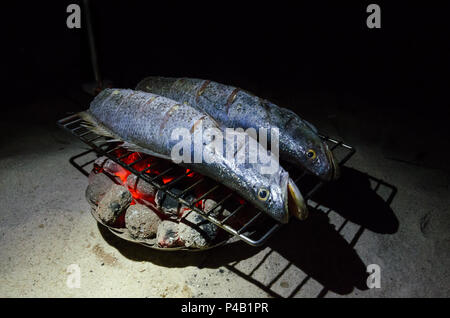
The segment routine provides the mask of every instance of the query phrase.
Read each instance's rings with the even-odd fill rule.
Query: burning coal
[[[206,220],[195,211],[184,205],[165,191],[144,180],[107,157],[100,157],[94,163],[94,167],[89,177],[89,184],[86,190],[86,198],[93,208],[93,213],[97,220],[109,227],[119,229],[134,240],[155,245],[161,248],[206,248],[227,236],[225,232],[215,225]],[[210,213],[215,217],[224,218],[230,215],[229,211],[217,203],[219,199],[211,196],[205,196],[200,200],[195,200],[208,191],[208,185],[197,187],[191,191],[184,191],[187,185],[202,177],[194,172],[144,154],[134,153],[127,155],[127,151],[120,148],[113,153],[118,158],[138,172],[143,172],[150,177],[160,186],[177,183],[170,188],[170,192],[188,202],[195,203],[196,207]],[[242,199],[236,199],[234,204],[242,204]],[[185,176],[184,180],[178,182],[180,175]]]

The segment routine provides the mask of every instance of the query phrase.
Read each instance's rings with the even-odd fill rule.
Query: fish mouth
[[[308,209],[303,197],[300,191],[296,185],[290,177],[286,185],[287,198],[287,209],[288,215],[292,215],[300,220],[305,220],[308,216]]]
[[[288,223],[289,219],[291,215],[300,220],[305,220],[308,215],[308,209],[305,201],[300,191],[294,181],[290,178],[288,173],[283,173],[281,177],[281,181],[280,185],[283,192],[282,194],[284,203],[284,212],[281,217],[276,219],[282,223]]]
[[[328,180],[335,180],[339,178],[340,174],[340,169],[339,165],[334,156],[332,152],[328,147],[326,144],[326,153],[328,160],[331,164],[331,168],[329,173],[327,177]]]

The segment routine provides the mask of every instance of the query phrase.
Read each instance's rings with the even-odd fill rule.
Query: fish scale
[[[329,180],[337,178],[339,174],[339,167],[326,143],[322,142],[314,126],[290,110],[278,106],[271,102],[242,89],[208,80],[188,78],[173,78],[152,76],[144,79],[137,85],[136,89],[157,94],[182,102],[186,102],[208,114],[218,122],[223,130],[228,127],[248,129],[253,127],[257,132],[259,128],[278,128],[280,132],[279,137],[279,145],[280,157],[284,160],[304,169],[324,180]],[[270,142],[270,134],[267,141]]]
[[[190,133],[191,139],[201,129],[214,128],[220,132],[217,122],[206,113],[185,103],[179,102],[159,95],[126,89],[104,89],[92,102],[88,111],[79,114],[89,129],[98,134],[110,137],[114,140],[124,141],[123,146],[132,150],[171,160],[171,153],[178,140],[173,140],[171,136],[174,129],[183,128]],[[192,163],[182,162],[181,165],[207,176],[238,192],[242,197],[278,221],[284,223],[288,222],[290,212],[300,218],[306,214],[306,206],[300,193],[286,171],[280,166],[271,174],[262,173],[262,163],[240,162],[235,159],[234,144],[227,144],[231,141],[225,138],[223,148],[232,147],[233,155],[229,159],[225,153],[217,151],[212,147],[213,143],[207,144],[204,152],[200,153],[203,159],[200,163]],[[237,133],[245,143],[237,146],[248,152],[251,138],[245,133]],[[295,206],[289,205],[289,199],[293,191],[297,194],[294,197]],[[192,143],[190,157],[193,158],[195,148]],[[278,159],[271,156],[270,160],[274,161]]]

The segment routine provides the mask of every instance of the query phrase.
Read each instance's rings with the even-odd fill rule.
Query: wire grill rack
[[[260,211],[255,209],[247,201],[240,204],[225,217],[220,219],[211,213],[233,199],[231,198],[238,195],[230,191],[222,185],[204,176],[188,179],[190,172],[182,171],[178,175],[172,176],[179,166],[172,163],[158,175],[152,175],[147,172],[156,165],[167,164],[167,160],[159,159],[149,168],[138,172],[134,167],[147,157],[143,156],[129,164],[123,161],[135,152],[125,150],[123,155],[117,157],[114,152],[121,148],[121,142],[110,143],[105,137],[94,134],[82,125],[82,119],[76,114],[57,121],[58,126],[74,135],[90,147],[91,149],[71,158],[71,163],[86,176],[90,173],[82,168],[95,160],[95,159],[86,163],[81,166],[74,164],[74,160],[94,151],[97,156],[106,156],[141,179],[151,184],[159,190],[176,199],[180,204],[193,210],[212,223],[234,236],[253,246],[261,246],[283,225]],[[292,167],[288,164],[282,163],[303,194],[305,199],[309,204],[309,198],[326,183],[300,170]],[[340,141],[324,135],[319,135],[327,143],[341,166],[349,160],[355,152],[354,148]],[[224,194],[207,213],[197,206],[197,203],[215,193]],[[186,199],[186,194],[191,193],[198,187],[206,183],[209,190],[194,198]],[[164,184],[158,181],[172,173],[171,181]],[[181,183],[188,184],[180,191],[174,191],[175,187]],[[240,222],[232,222],[233,219]]]

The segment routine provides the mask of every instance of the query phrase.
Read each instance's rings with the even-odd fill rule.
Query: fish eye
[[[270,194],[269,190],[265,188],[260,188],[258,191],[258,199],[262,201],[266,201],[269,198]]]
[[[308,158],[312,160],[316,158],[316,152],[314,150],[310,149],[309,149],[306,154]]]

